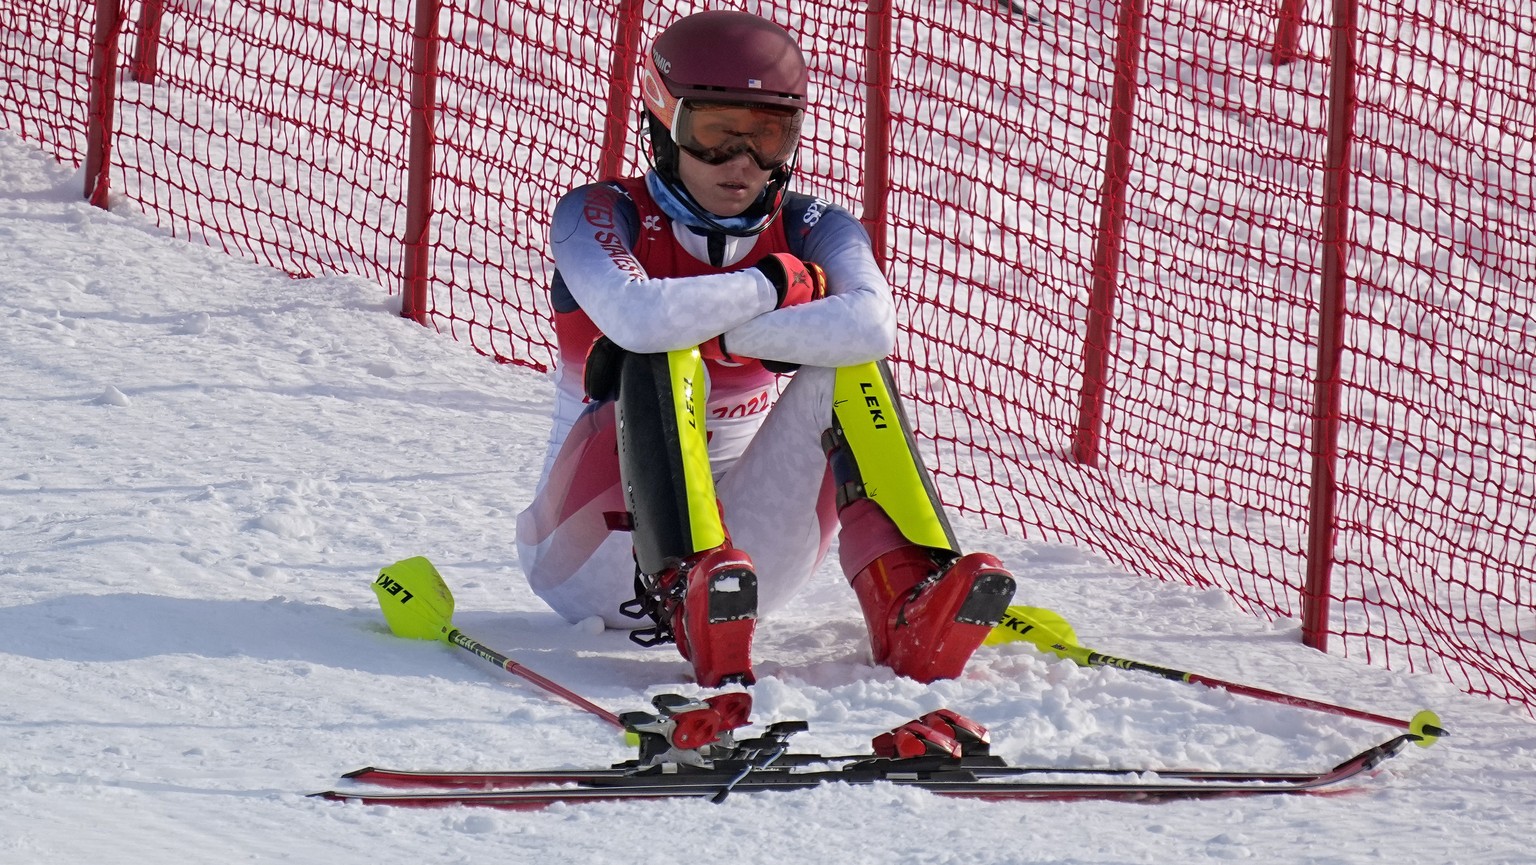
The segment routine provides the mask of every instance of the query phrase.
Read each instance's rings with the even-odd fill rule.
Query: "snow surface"
[[[1432,705],[1455,736],[1430,749],[1411,749],[1349,795],[1173,803],[978,803],[883,787],[733,797],[719,806],[697,801],[552,807],[542,812],[392,809],[306,799],[354,767],[497,768],[604,765],[627,757],[622,740],[602,721],[453,647],[391,636],[369,588],[380,567],[415,554],[432,558],[454,592],[462,630],[615,712],[643,708],[659,692],[699,693],[672,648],[640,649],[619,633],[566,624],[531,596],[519,573],[511,531],[540,469],[553,390],[545,377],[478,357],[469,347],[400,319],[383,287],[341,276],[301,280],[171,238],[126,207],[105,213],[79,200],[80,179],[7,132],[0,132],[0,289],[3,299],[0,502],[0,862],[135,865],[220,862],[445,863],[706,861],[880,863],[1531,863],[1536,729],[1524,711],[1462,695],[1437,677],[1400,675],[1302,648],[1295,622],[1265,623],[1240,615],[1223,595],[1125,574],[1084,551],[957,526],[968,545],[998,551],[1019,575],[1019,600],[1063,613],[1085,646],[1403,718]],[[755,720],[808,719],[800,748],[859,751],[873,734],[938,707],[953,707],[991,728],[997,753],[1028,764],[1295,769],[1327,767],[1395,730],[1119,670],[1079,668],[1017,644],[981,649],[963,679],[924,686],[870,666],[852,593],[829,567],[786,613],[760,623]]]

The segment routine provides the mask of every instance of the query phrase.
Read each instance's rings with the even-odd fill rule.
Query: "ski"
[[[545,784],[593,783],[638,775],[645,771],[631,761],[606,768],[513,770],[429,771],[365,767],[347,773],[341,777],[355,783],[402,789],[440,789],[497,790]],[[947,769],[967,771],[980,778],[1037,775],[1092,776],[1118,776],[1155,774],[1159,779],[1209,783],[1306,783],[1329,773],[1130,768],[1126,767],[1014,767],[993,758],[965,758],[945,764]],[[881,759],[872,754],[829,756],[789,752],[778,759],[773,767],[756,771],[790,774],[791,768],[869,762]],[[702,783],[731,776],[730,763],[717,763],[714,769],[703,770],[692,767],[670,767],[654,772],[648,777],[676,779],[681,783],[693,783],[692,778],[699,778]],[[907,771],[931,770],[937,766],[913,760]]]
[[[1056,775],[1113,774],[1113,770],[1071,770],[999,766],[963,767],[964,759],[878,758],[839,768],[811,771],[777,766],[666,771],[613,768],[604,770],[527,773],[425,773],[430,776],[474,779],[487,774],[540,783],[556,779],[577,785],[566,787],[530,787],[472,792],[423,791],[383,793],[330,790],[311,795],[333,801],[417,807],[471,806],[530,811],[558,804],[688,798],[723,799],[726,792],[754,793],[802,790],[829,784],[866,785],[880,783],[926,790],[936,795],[992,801],[1047,801],[1102,800],[1153,802],[1171,800],[1336,792],[1342,783],[1369,771],[1400,751],[1414,736],[1405,734],[1369,748],[1322,773],[1197,772],[1188,777],[1172,777],[1152,770],[1128,770],[1125,781],[1009,780],[1009,775],[1047,773]],[[384,779],[402,776],[389,770],[376,770]],[[354,772],[353,780],[371,778]]]

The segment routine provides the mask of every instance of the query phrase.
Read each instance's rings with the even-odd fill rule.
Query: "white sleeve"
[[[897,326],[891,287],[875,261],[867,232],[847,211],[835,207],[825,210],[806,234],[801,258],[821,265],[829,277],[827,298],[762,314],[724,333],[725,349],[735,355],[815,366],[840,367],[886,358],[894,348]]]
[[[695,346],[774,309],[778,296],[770,280],[754,268],[724,274],[679,278],[650,278],[633,253],[633,238],[637,236],[636,212],[623,193],[608,184],[591,184],[566,194],[557,205],[551,225],[552,249],[555,264],[576,303],[605,335],[627,350],[646,354]]]

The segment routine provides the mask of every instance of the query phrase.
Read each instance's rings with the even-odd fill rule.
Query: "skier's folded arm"
[[[605,193],[585,187],[564,197],[555,210],[553,253],[556,266],[575,301],[601,331],[621,347],[636,353],[654,353],[695,346],[775,308],[779,299],[777,288],[763,272],[751,267],[728,273],[672,278],[651,278],[633,255],[626,237],[633,227],[625,225],[621,208],[600,208],[598,222],[593,223],[589,197]]]
[[[812,366],[841,367],[887,358],[894,348],[897,324],[890,288],[874,260],[862,228],[849,217],[847,226],[822,224],[810,233],[807,257],[813,252],[826,273],[828,295],[821,300],[762,314],[726,332],[723,341],[732,355]]]

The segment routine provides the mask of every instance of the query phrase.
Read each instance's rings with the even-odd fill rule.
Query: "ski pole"
[[[372,586],[391,631],[397,636],[416,639],[440,640],[463,649],[566,700],[622,730],[627,729],[618,716],[471,637],[452,625],[454,599],[441,576],[429,560],[418,556],[397,562],[382,569]]]
[[[1071,627],[1057,614],[1038,608],[1013,606],[1008,608],[988,642],[1001,642],[1021,639],[1031,643],[1041,650],[1086,667],[1113,667],[1147,673],[1172,680],[1226,690],[1233,693],[1268,701],[1382,724],[1407,730],[1416,737],[1416,744],[1427,748],[1446,733],[1434,711],[1425,708],[1406,720],[1224,680],[1200,674],[1113,656],[1080,646]]]

